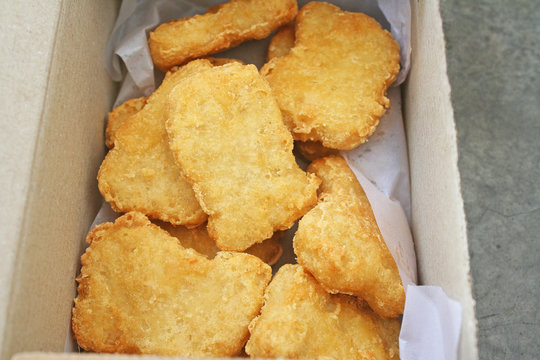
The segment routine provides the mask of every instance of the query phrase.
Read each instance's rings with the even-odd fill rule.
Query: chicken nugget
[[[232,63],[195,74],[181,82],[170,94],[167,127],[170,148],[187,179],[191,182],[197,198],[208,216],[208,232],[222,250],[241,251],[272,236],[275,231],[288,229],[317,202],[316,190],[320,182],[314,174],[308,175],[298,167],[292,152],[293,140],[282,120],[280,111],[268,85],[259,75],[256,66]]]
[[[114,210],[120,212],[139,211],[152,218],[170,222],[176,225],[197,226],[205,222],[207,217],[197,201],[190,183],[184,178],[169,149],[165,126],[166,100],[171,89],[183,79],[193,73],[211,68],[212,64],[207,60],[196,60],[167,74],[162,84],[148,99],[143,109],[126,120],[115,132],[115,146],[107,155],[100,168],[98,175],[99,190]]]
[[[349,150],[364,142],[375,130],[380,118],[390,104],[385,94],[387,88],[394,80],[399,70],[399,45],[393,40],[392,36],[373,19],[361,13],[344,12],[334,5],[321,2],[310,2],[300,10],[296,19],[295,44],[287,55],[274,58],[262,67],[261,73],[270,84],[283,114],[285,123],[292,133],[295,140],[308,141],[320,141],[325,147],[343,150]]]
[[[91,244],[81,258],[82,268],[78,278],[78,293],[73,310],[72,327],[77,342],[83,349],[98,352],[152,354],[197,357],[225,357],[238,355],[248,338],[248,324],[258,314],[263,302],[264,290],[271,278],[271,268],[254,256],[242,253],[220,252],[212,261],[190,249],[183,248],[178,240],[152,223],[142,213],[132,212],[118,218],[114,223],[104,223],[93,229],[86,239]]]
[[[139,98],[131,99],[118,106],[108,114],[108,121],[106,131],[106,146],[111,150],[114,146],[115,134],[117,130],[124,121],[141,110],[146,103],[148,97],[141,97]],[[241,60],[228,58],[207,57],[206,59],[214,66],[219,66],[233,62],[243,63]],[[173,73],[180,68],[178,67],[174,67],[169,70]]]
[[[156,67],[164,72],[174,65],[182,64],[192,59],[221,51],[235,46],[247,40],[265,38],[278,27],[291,21],[297,13],[297,0],[232,0],[221,5],[211,8],[207,13],[162,24],[150,33],[149,42],[150,53]]]
[[[268,48],[267,55],[267,61],[270,61],[272,58],[287,55],[292,47],[294,46],[295,40],[295,32],[294,23],[289,23],[278,30],[271,40]]]
[[[357,305],[357,299],[344,295],[332,295],[327,293],[308,272],[299,265],[288,264],[281,267],[265,291],[265,302],[260,315],[249,324],[250,338],[246,345],[246,352],[253,358],[321,359],[388,359],[382,341],[373,320],[366,314],[369,310]]]
[[[377,331],[381,338],[389,360],[400,360],[399,351],[399,338],[401,327],[401,321],[397,318],[383,318],[371,310],[371,309],[367,303],[363,301],[358,301],[358,306],[364,309],[366,315],[370,316],[376,327]]]
[[[269,45],[267,55],[267,62],[274,58],[287,55],[295,43],[295,33],[294,22],[281,27],[272,38]],[[312,161],[318,158],[333,155],[339,155],[339,150],[327,148],[317,141],[296,141],[295,146],[303,157],[307,160]]]
[[[273,58],[283,56],[288,54],[295,43],[295,33],[294,22],[281,27],[272,38],[269,45],[267,55],[267,61],[269,61]],[[312,161],[318,158],[333,155],[339,155],[339,150],[327,148],[317,141],[296,141],[295,146],[303,157],[307,160]]]
[[[303,157],[307,160],[312,161],[319,158],[334,155],[339,155],[339,150],[327,148],[323,146],[320,142],[316,141],[296,141],[295,146]]]
[[[114,146],[115,134],[120,125],[127,119],[138,112],[143,108],[146,103],[147,97],[141,97],[139,98],[131,99],[118,106],[114,109],[108,114],[108,120],[106,130],[106,146],[111,150]]]
[[[179,240],[183,247],[187,248],[191,248],[210,259],[214,258],[220,250],[213,239],[209,235],[205,224],[195,228],[190,229],[183,226],[175,226],[169,223],[160,222],[156,222],[157,225],[164,229]],[[271,238],[259,243],[253,245],[243,252],[256,256],[269,265],[274,265],[283,253],[283,250],[279,240],[284,234],[284,232],[276,232]]]
[[[294,250],[298,263],[303,266],[331,293],[342,293],[357,296],[365,300],[377,314],[385,318],[396,317],[404,311],[405,294],[397,266],[381,234],[369,202],[361,186],[343,158],[335,156],[315,160],[308,168],[308,172],[314,173],[322,180],[318,204],[301,219],[293,241]]]

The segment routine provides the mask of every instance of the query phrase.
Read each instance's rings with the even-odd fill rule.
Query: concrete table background
[[[490,1],[440,0],[447,47],[448,68],[458,134],[459,164],[467,220],[478,325],[479,359],[540,359],[540,353],[540,119],[540,2],[535,0],[503,1]]]

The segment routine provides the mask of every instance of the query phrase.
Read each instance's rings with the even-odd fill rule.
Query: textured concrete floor
[[[540,349],[540,102],[540,2],[533,0],[505,1],[490,1],[440,0],[446,38],[448,63],[459,143],[459,164],[466,211],[479,333],[479,350],[481,359],[540,359]]]

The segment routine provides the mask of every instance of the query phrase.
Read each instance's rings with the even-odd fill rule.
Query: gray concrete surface
[[[540,1],[530,0],[506,1],[491,1],[441,0],[441,8],[447,45],[448,67],[458,133],[459,163],[467,220],[478,325],[480,359],[540,359],[540,353],[540,125]]]

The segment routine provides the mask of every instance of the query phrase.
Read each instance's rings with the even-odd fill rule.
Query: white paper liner
[[[354,164],[357,170],[361,172],[389,198],[397,201],[402,205],[408,220],[410,223],[410,194],[409,169],[406,140],[402,117],[401,98],[401,87],[393,87],[388,90],[387,96],[390,100],[391,106],[381,118],[378,126],[374,134],[370,136],[369,141],[350,151],[342,151],[341,153],[350,165]]]
[[[462,307],[460,303],[449,298],[439,286],[408,286],[406,292],[406,302],[399,342],[401,360],[431,360],[436,359],[453,360],[457,359],[457,353],[461,324]]]
[[[402,281],[404,288],[417,283],[417,278],[416,259],[412,237],[404,211],[399,202],[391,200],[382,192],[359,170],[359,166],[346,157],[347,162],[355,174],[366,194],[371,205],[378,225],[384,240],[396,262]]]
[[[461,320],[460,305],[447,297],[439,287],[414,286],[417,281],[414,247],[408,223],[410,219],[410,197],[407,149],[401,111],[401,95],[399,86],[405,79],[410,65],[410,6],[408,1],[376,0],[357,1],[351,0],[329,1],[348,11],[363,12],[379,21],[383,27],[391,31],[401,48],[401,70],[393,87],[388,92],[392,107],[381,119],[377,130],[367,143],[353,150],[342,153],[363,187],[370,201],[378,224],[389,249],[397,263],[404,286],[408,291],[400,339],[401,359],[455,359],[457,355],[457,345]],[[152,94],[164,75],[154,70],[147,44],[147,33],[159,24],[169,20],[204,13],[208,7],[224,2],[223,0],[185,0],[181,1],[165,0],[124,0],[106,51],[105,65],[115,82],[124,79],[114,107],[129,99]],[[237,58],[260,67],[264,64],[269,38],[257,41],[249,41],[237,47],[213,56]],[[290,241],[295,232],[292,228],[283,240],[284,254],[274,268],[295,260]],[[105,201],[92,226],[107,221],[114,221],[118,216]],[[72,338],[69,334],[65,351],[74,351]],[[309,1],[298,1],[300,7]],[[126,67],[127,75],[123,69],[121,63]]]

